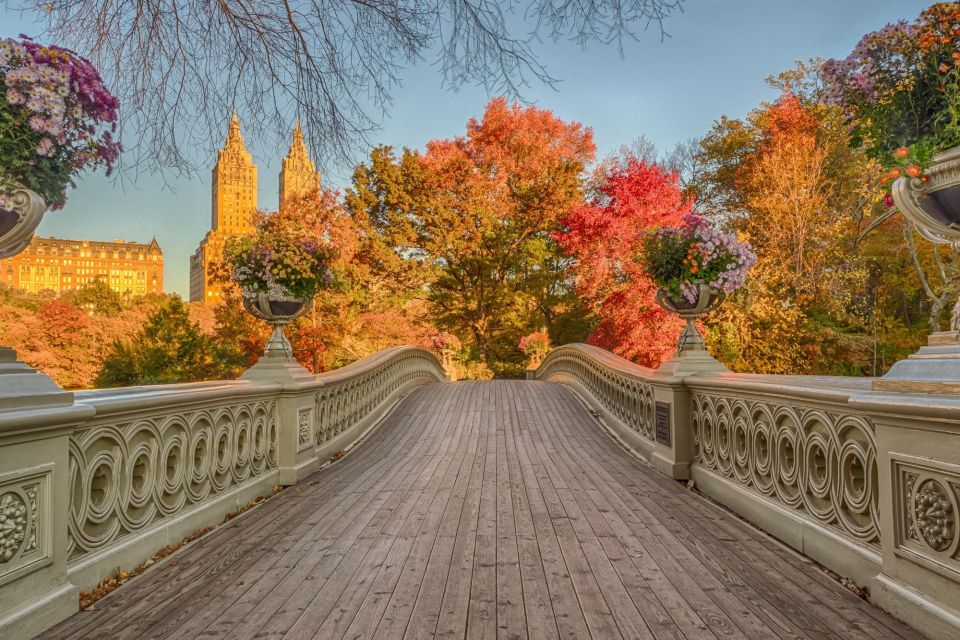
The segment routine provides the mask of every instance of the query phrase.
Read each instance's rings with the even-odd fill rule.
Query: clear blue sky
[[[662,150],[688,138],[702,135],[722,113],[739,118],[760,102],[776,97],[763,78],[792,66],[799,58],[845,56],[862,35],[897,19],[912,19],[931,2],[911,0],[687,0],[684,13],[671,18],[665,27],[672,37],[662,43],[654,31],[627,45],[622,58],[615,47],[592,44],[585,50],[570,43],[544,44],[537,50],[551,73],[562,81],[556,87],[532,86],[523,97],[565,119],[576,120],[593,127],[600,156],[644,134]],[[41,235],[65,238],[147,240],[155,235],[166,257],[165,288],[185,296],[188,292],[188,259],[209,227],[210,209],[209,171],[188,179],[179,179],[164,187],[163,179],[143,177],[134,185],[122,186],[97,174],[84,178],[70,194],[65,209],[48,214],[38,230]],[[406,70],[388,118],[375,140],[389,145],[422,148],[427,140],[461,134],[468,118],[481,113],[489,96],[472,86],[453,93],[442,89],[438,70],[426,62]],[[259,167],[259,206],[276,208],[279,161],[286,149],[264,149],[248,137],[247,142]],[[0,38],[23,32],[37,36],[39,28],[19,15],[0,8]],[[344,186],[350,167],[334,168],[323,177],[326,184]],[[358,160],[367,150],[357,149]]]

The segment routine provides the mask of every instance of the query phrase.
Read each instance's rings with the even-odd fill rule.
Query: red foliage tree
[[[562,248],[577,259],[573,267],[577,291],[599,318],[599,323],[587,339],[589,343],[602,347],[645,366],[656,367],[673,352],[682,322],[656,305],[654,298],[656,288],[643,272],[639,258],[643,237],[653,229],[681,225],[683,216],[691,211],[691,202],[682,196],[677,174],[645,161],[632,158],[623,165],[608,164],[600,168],[594,191],[587,200],[563,220],[563,229],[555,235]]]

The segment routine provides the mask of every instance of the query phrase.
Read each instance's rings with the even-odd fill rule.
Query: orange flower
[[[960,59],[960,51],[953,51],[951,55],[954,60],[956,60]]]
[[[938,70],[942,73],[943,73],[947,72],[950,68],[947,64],[943,63],[942,63],[938,66]]]
[[[904,158],[908,157],[910,152],[909,148],[905,146],[902,146],[893,151],[893,156],[900,158]]]
[[[900,167],[895,167],[890,169],[887,175],[892,179],[899,178],[902,174]]]
[[[910,164],[906,170],[906,174],[911,177],[916,178],[920,176],[922,172],[921,168],[915,164]]]

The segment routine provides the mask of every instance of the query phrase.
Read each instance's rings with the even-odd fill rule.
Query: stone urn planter
[[[0,206],[0,259],[6,259],[14,256],[26,249],[30,242],[47,209],[47,204],[39,194],[18,184],[0,180],[7,198],[12,201],[12,205]]]
[[[702,337],[695,324],[695,320],[717,307],[723,300],[726,294],[711,287],[703,281],[696,281],[695,285],[697,290],[697,297],[695,301],[691,302],[685,299],[676,299],[667,290],[659,289],[655,297],[656,301],[661,307],[670,312],[678,315],[686,321],[686,325],[678,340],[677,355],[689,351],[706,351]]]
[[[244,291],[243,303],[246,310],[255,317],[265,321],[272,327],[273,332],[265,347],[264,356],[271,358],[280,358],[293,361],[293,352],[290,344],[284,333],[283,328],[291,322],[305,313],[312,307],[312,299],[304,300],[292,297],[279,300],[270,300],[266,293],[261,292],[253,294]]]
[[[893,185],[892,196],[899,210],[910,220],[916,224],[919,231],[931,241],[941,243],[951,243],[960,241],[960,147],[955,147],[934,156],[932,164],[924,171],[925,181],[920,178],[901,177]]]
[[[926,179],[901,177],[893,184],[892,195],[898,210],[914,224],[924,237],[935,243],[957,245],[960,241],[960,147],[954,147],[934,156],[933,161],[924,173]],[[945,393],[954,394],[960,392],[960,299],[953,307],[950,330],[934,332],[928,337],[928,344],[906,359],[896,362],[887,374],[873,381],[873,389],[906,392]]]

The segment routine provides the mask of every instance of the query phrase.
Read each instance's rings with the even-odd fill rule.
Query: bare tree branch
[[[9,9],[16,3],[46,19],[46,37],[72,48],[94,61],[111,90],[121,99],[127,159],[138,170],[190,173],[207,164],[209,152],[221,142],[222,130],[233,107],[239,110],[249,135],[276,146],[287,136],[294,116],[299,114],[315,157],[322,166],[353,160],[387,112],[403,68],[436,52],[445,86],[455,89],[465,83],[479,84],[489,92],[518,98],[530,84],[555,82],[533,50],[540,34],[585,44],[591,41],[621,43],[653,25],[664,38],[664,21],[682,6],[683,0],[528,0],[524,11],[507,20],[518,6],[511,0],[3,0]],[[532,31],[521,36],[512,33],[511,23],[528,28],[532,21]]]

